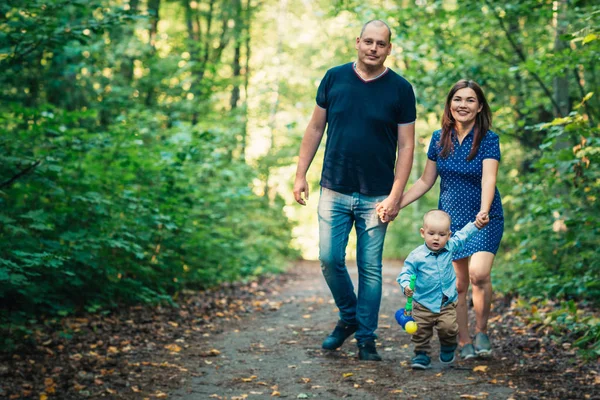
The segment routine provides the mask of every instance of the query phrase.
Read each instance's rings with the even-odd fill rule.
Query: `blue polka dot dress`
[[[440,190],[439,209],[446,211],[452,218],[451,232],[457,232],[469,222],[473,221],[480,210],[481,202],[481,184],[483,168],[483,160],[490,158],[500,161],[501,157],[498,135],[490,131],[483,137],[477,155],[470,161],[465,160],[470,152],[473,141],[473,130],[466,136],[460,145],[455,132],[452,133],[454,151],[445,158],[440,156],[441,148],[440,144],[441,130],[434,132],[427,155],[430,160],[436,162],[438,173],[441,179]],[[465,258],[477,252],[484,251],[496,254],[503,234],[504,226],[504,218],[500,195],[496,187],[494,196],[489,213],[490,222],[469,241],[463,250],[454,254],[453,260]]]

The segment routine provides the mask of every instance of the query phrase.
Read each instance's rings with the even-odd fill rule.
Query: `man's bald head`
[[[362,37],[364,32],[367,27],[367,26],[372,25],[379,28],[382,27],[386,27],[389,33],[388,40],[388,42],[391,42],[391,38],[392,34],[391,29],[388,24],[381,20],[370,20],[364,24],[361,30],[359,38],[360,37]]]

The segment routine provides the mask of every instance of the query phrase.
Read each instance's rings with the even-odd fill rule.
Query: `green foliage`
[[[523,298],[518,299],[515,305],[516,314],[525,318],[526,322],[535,326],[537,331],[544,331],[556,342],[566,347],[573,346],[578,349],[582,356],[591,361],[595,360],[600,354],[600,320],[589,313],[579,309],[576,302],[572,300],[556,303],[547,299],[533,297],[530,301]]]
[[[244,114],[223,107],[218,96],[228,96],[229,80],[217,74],[222,64],[217,56],[203,58],[202,70],[185,55],[189,42],[179,29],[161,48],[142,39],[156,33],[151,23],[154,13],[130,10],[107,1],[54,0],[4,3],[0,6],[0,39],[2,43],[0,89],[0,220],[0,329],[4,345],[9,346],[30,334],[29,325],[36,317],[85,311],[94,312],[136,302],[171,302],[174,294],[185,288],[207,288],[225,281],[249,279],[263,273],[283,270],[289,257],[298,257],[290,247],[291,225],[283,213],[282,198],[257,194],[261,174],[249,166],[241,152],[240,133],[246,129]],[[175,25],[185,26],[178,15],[171,17]],[[219,15],[230,15],[219,8]]]
[[[510,261],[496,269],[503,289],[517,291],[523,295],[532,297],[543,296],[561,299],[587,299],[598,304],[600,297],[600,249],[597,242],[600,231],[598,220],[600,189],[600,141],[597,127],[581,114],[583,104],[566,118],[559,118],[548,124],[541,124],[536,128],[547,130],[547,140],[540,146],[541,156],[531,173],[519,177],[512,193],[505,201],[512,217],[506,224],[514,224],[504,239],[505,245],[511,249]]]

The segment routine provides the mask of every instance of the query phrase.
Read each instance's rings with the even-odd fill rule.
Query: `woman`
[[[427,155],[428,159],[422,176],[402,198],[401,209],[425,194],[434,184],[439,174],[441,178],[439,208],[452,216],[451,231],[456,232],[475,218],[481,221],[489,220],[488,225],[475,235],[462,250],[453,256],[453,265],[456,273],[458,294],[457,315],[459,334],[460,355],[462,359],[490,355],[492,351],[487,329],[492,295],[491,268],[503,233],[504,221],[500,195],[495,186],[500,158],[499,137],[491,131],[491,111],[480,86],[473,81],[461,80],[452,87],[447,97],[442,122],[442,129],[434,132]],[[466,300],[469,284],[472,283],[472,295],[476,319],[475,337],[473,343],[469,334],[467,306]]]

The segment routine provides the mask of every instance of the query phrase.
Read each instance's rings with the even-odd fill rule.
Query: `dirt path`
[[[199,399],[264,399],[276,397],[334,399],[351,397],[355,399],[389,399],[393,398],[450,399],[456,398],[505,399],[518,396],[517,388],[503,376],[492,377],[489,370],[502,370],[501,360],[495,359],[460,361],[450,368],[439,365],[437,350],[433,355],[433,369],[426,371],[412,371],[409,366],[412,350],[409,336],[400,329],[393,317],[396,310],[404,305],[395,279],[401,264],[388,262],[385,266],[383,295],[378,334],[379,351],[384,360],[378,363],[357,361],[355,341],[346,342],[340,350],[332,353],[321,351],[321,340],[331,331],[337,319],[337,311],[316,263],[305,262],[295,267],[294,278],[289,280],[271,300],[268,312],[251,314],[225,326],[221,333],[202,338],[197,347],[205,352],[196,358],[198,369],[192,378],[182,382],[181,389],[169,393],[169,398],[186,400]],[[212,350],[218,356],[206,358],[206,352]],[[353,278],[356,283],[356,269],[351,267]]]

